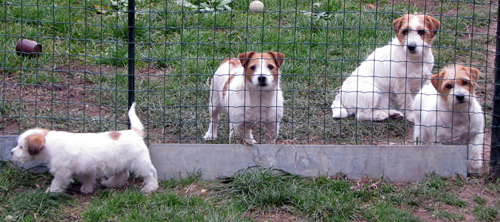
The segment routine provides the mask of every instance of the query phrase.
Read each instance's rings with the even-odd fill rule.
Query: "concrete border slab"
[[[258,145],[248,146],[236,144],[154,144],[149,147],[152,161],[158,172],[159,180],[184,177],[191,173],[201,171],[203,180],[212,180],[222,177],[231,176],[236,172],[251,166],[272,167],[303,176],[334,175],[342,172],[352,179],[359,179],[367,177],[382,177],[387,180],[395,182],[424,181],[426,174],[434,172],[438,175],[445,176],[459,175],[467,177],[467,146],[364,146],[342,145],[337,146],[325,145]]]

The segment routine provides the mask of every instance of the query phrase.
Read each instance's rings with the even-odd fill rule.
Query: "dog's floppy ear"
[[[477,68],[471,67],[463,67],[464,70],[468,73],[471,80],[477,81],[479,78],[479,70]]]
[[[246,65],[248,61],[255,53],[254,51],[249,51],[251,52],[247,52],[239,54],[239,58],[241,63],[243,67],[246,67]]]
[[[429,30],[431,34],[431,35],[433,38],[436,34],[440,26],[440,21],[436,19],[431,16],[425,15],[425,20],[424,18],[425,25]]]
[[[437,74],[432,75],[430,80],[432,84],[437,91],[438,92],[440,92],[441,88],[441,83],[442,85],[444,74],[447,72],[444,70]]]
[[[399,31],[403,24],[402,24],[405,17],[409,16],[407,15],[403,15],[403,16],[393,21],[393,26],[394,30],[396,33],[397,35]]]
[[[270,53],[273,57],[274,58],[275,58],[277,66],[280,67],[281,67],[281,66],[284,61],[285,55],[283,53],[270,51],[267,53]]]
[[[26,144],[28,151],[30,155],[36,155],[40,153],[43,149],[45,144],[45,136],[41,134],[33,134],[35,135],[31,135],[26,138]]]

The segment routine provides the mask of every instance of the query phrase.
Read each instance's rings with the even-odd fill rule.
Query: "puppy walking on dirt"
[[[128,112],[132,130],[114,131],[99,133],[73,133],[35,128],[22,133],[18,140],[18,146],[12,149],[13,160],[23,164],[36,160],[46,164],[54,178],[47,192],[64,192],[75,176],[82,184],[81,193],[92,193],[97,185],[97,179],[108,178],[100,183],[107,187],[120,187],[127,181],[130,172],[143,178],[145,186],[140,190],[145,193],[153,192],[158,188],[157,173],[151,162],[148,148],[143,140],[143,126],[135,111],[135,102]]]

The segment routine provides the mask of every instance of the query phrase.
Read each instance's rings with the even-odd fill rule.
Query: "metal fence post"
[[[135,99],[135,0],[129,0],[128,3],[128,107],[130,108]],[[129,129],[130,127],[130,121],[129,123]]]
[[[492,126],[491,151],[490,158],[494,181],[500,178],[500,26],[499,17],[497,17],[496,47],[495,58],[495,73],[493,103]],[[498,11],[498,16],[500,16],[500,11]]]

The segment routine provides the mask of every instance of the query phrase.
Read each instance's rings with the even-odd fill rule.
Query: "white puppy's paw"
[[[332,107],[332,117],[337,119],[344,118],[348,117],[349,115],[346,109],[342,107],[340,108],[336,107]]]
[[[212,133],[207,132],[203,138],[205,139],[203,140],[210,141],[215,140],[217,139],[217,135],[213,135]]]
[[[395,110],[389,110],[389,115],[391,118],[398,119],[402,119],[404,118],[404,114],[402,112]]]
[[[157,190],[159,186],[158,187],[158,183],[156,183],[152,182],[154,183],[146,184],[140,191],[144,193],[149,193],[153,192]]]
[[[47,193],[61,193],[65,191],[64,189],[57,187],[50,187],[44,192]]]
[[[474,169],[474,170],[478,170],[482,168],[483,164],[484,163],[480,160],[468,160],[467,163],[468,167]]]
[[[84,194],[89,194],[94,192],[94,189],[95,185],[93,184],[83,184],[80,189],[80,192]]]

